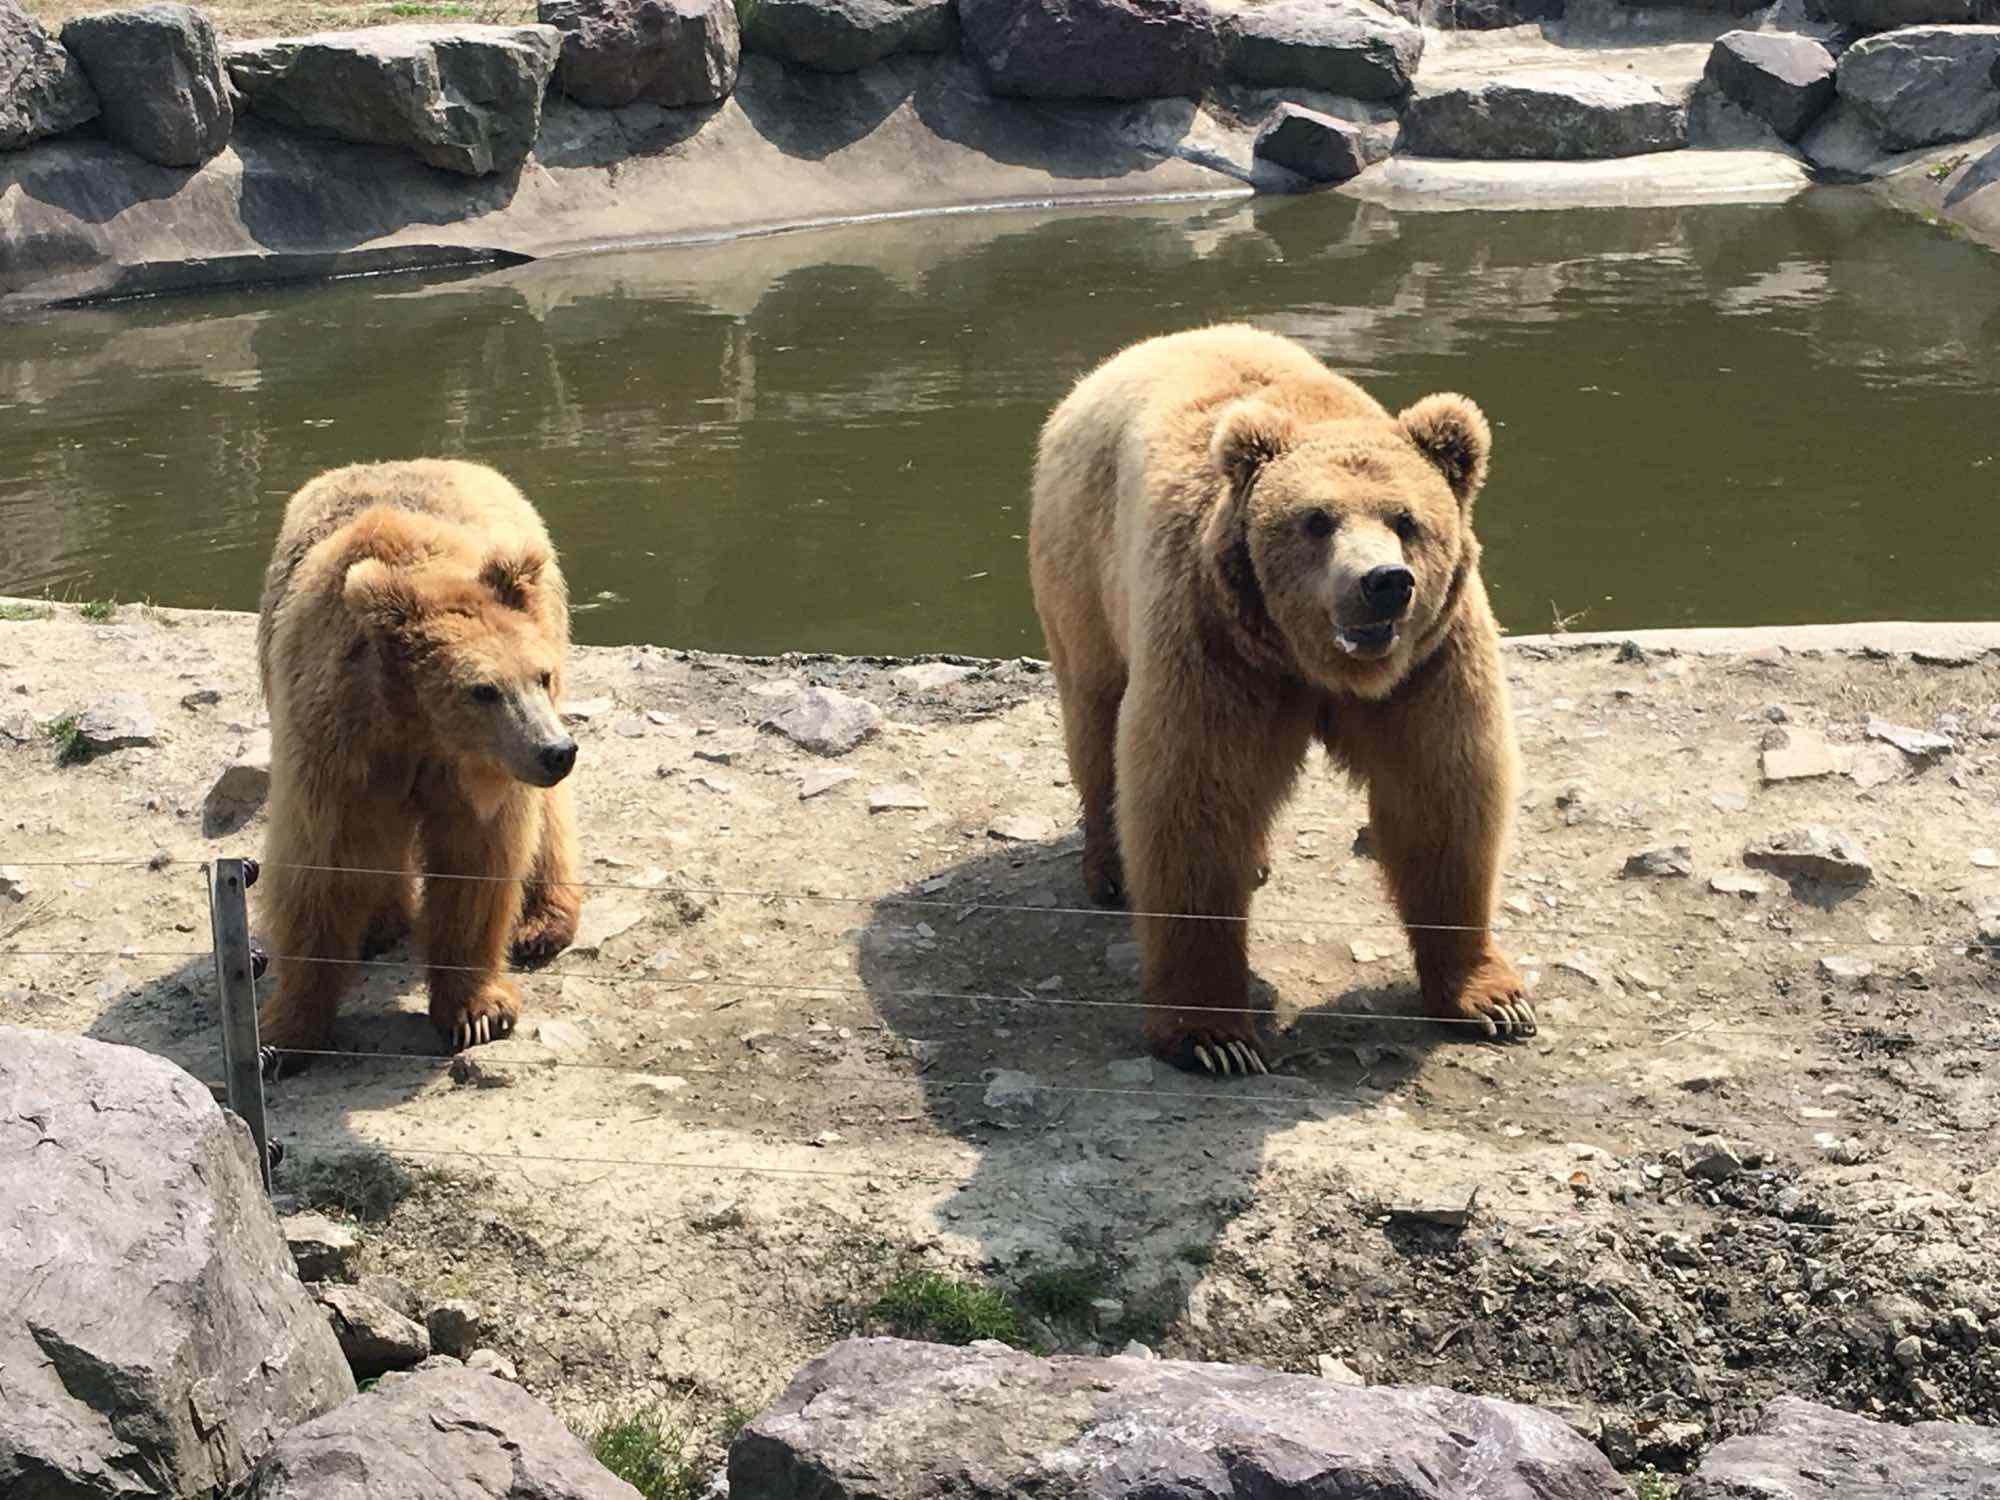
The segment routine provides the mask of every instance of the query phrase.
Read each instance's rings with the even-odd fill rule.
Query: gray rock
[[[1048,1093],[1034,1075],[1014,1070],[996,1069],[986,1074],[983,1105],[1004,1123],[1022,1123],[1048,1112],[1057,1097]]]
[[[1127,99],[1198,97],[1220,72],[1221,42],[1214,14],[1199,0],[958,0],[966,52],[979,65],[993,94],[1014,97]]]
[[[549,26],[398,25],[259,41],[232,47],[226,57],[230,75],[250,112],[291,129],[342,140],[404,149],[432,166],[470,176],[509,171],[526,159],[539,130],[543,96],[561,46],[561,34]]]
[[[786,707],[771,717],[760,727],[779,734],[810,753],[829,757],[847,754],[878,731],[884,716],[872,703],[824,688],[810,686],[796,695]]]
[[[1880,32],[1917,25],[1984,23],[2000,21],[2000,0],[1813,0],[1813,4],[1826,21],[1864,33]]]
[[[1832,954],[1824,956],[1818,962],[1819,973],[1827,979],[1844,982],[1857,982],[1873,977],[1874,963],[1867,958],[1851,955]]]
[[[1415,155],[1490,160],[1574,160],[1622,157],[1678,149],[1687,144],[1687,110],[1684,96],[1668,94],[1650,80],[1638,76],[1549,69],[1497,80],[1416,93],[1405,112],[1400,150]]]
[[[1761,776],[1767,784],[1827,777],[1837,773],[1839,765],[1823,735],[1811,730],[1795,727],[1788,730],[1774,730],[1769,732],[1774,742],[1767,743],[1761,754]]]
[[[359,1290],[412,1321],[422,1321],[423,1311],[420,1301],[408,1285],[396,1278],[381,1274],[360,1276],[356,1283]]]
[[[435,1368],[391,1380],[284,1435],[256,1472],[242,1500],[485,1500],[637,1500],[638,1492],[602,1467],[553,1413],[512,1384],[467,1368]]]
[[[0,1025],[0,1404],[0,1495],[23,1499],[231,1493],[278,1434],[352,1396],[354,1384],[326,1321],[297,1280],[247,1130],[182,1069],[138,1050]]]
[[[96,117],[100,104],[80,64],[13,0],[0,0],[0,150],[15,150],[42,138],[66,132]]]
[[[1770,126],[1784,141],[1798,141],[1816,118],[1831,104],[1835,95],[1835,58],[1821,42],[1805,37],[1737,29],[1716,40],[1706,64],[1705,76],[1728,98]]]
[[[1881,741],[1914,758],[1924,760],[1950,753],[1954,750],[1953,741],[1944,735],[1916,729],[1871,717],[1866,724],[1866,733],[1870,738]]]
[[[882,785],[871,789],[868,795],[868,808],[871,813],[898,811],[920,811],[928,809],[930,804],[920,789],[905,783]]]
[[[939,662],[925,663],[914,663],[897,669],[891,673],[891,678],[901,690],[911,692],[936,691],[956,684],[974,675],[976,668]]]
[[[217,837],[239,828],[260,810],[268,796],[271,778],[272,741],[269,730],[260,730],[254,734],[234,760],[221,771],[203,800],[203,832],[206,837]]]
[[[893,54],[950,52],[957,48],[959,36],[954,0],[756,0],[745,18],[744,49],[819,71],[837,73],[857,71]]]
[[[1284,167],[1315,183],[1344,182],[1390,154],[1395,142],[1395,125],[1358,125],[1293,104],[1280,104],[1255,138],[1253,154]]]
[[[537,19],[563,33],[556,78],[560,91],[584,105],[597,108],[617,108],[641,101],[679,108],[725,99],[735,86],[742,46],[734,0],[539,0]]]
[[[325,1283],[312,1289],[328,1316],[340,1346],[357,1378],[366,1379],[389,1371],[408,1369],[432,1354],[428,1330],[356,1287]]]
[[[479,1348],[485,1330],[482,1311],[477,1303],[463,1299],[452,1299],[432,1307],[425,1318],[433,1350],[463,1360]]]
[[[11,866],[0,866],[0,903],[11,905],[22,903],[35,893],[35,885],[22,869]]]
[[[494,1350],[482,1348],[474,1351],[464,1362],[468,1370],[483,1373],[505,1382],[514,1382],[518,1380],[518,1373],[513,1362]]]
[[[352,1281],[354,1265],[360,1250],[360,1236],[352,1228],[315,1213],[297,1213],[280,1220],[280,1229],[300,1279],[311,1282]]]
[[[2000,1430],[1960,1423],[1926,1422],[1905,1427],[1873,1420],[1785,1396],[1765,1405],[1751,1431],[1728,1439],[1712,1448],[1680,1491],[1681,1500],[1830,1500],[1833,1496],[1871,1500],[1930,1500],[1934,1497],[2000,1495]]]
[[[1724,1181],[1740,1173],[1745,1165],[1743,1155],[1735,1145],[1719,1136],[1707,1136],[1685,1144],[1681,1148],[1682,1169],[1688,1176],[1710,1181]]]
[[[1237,10],[1224,19],[1221,30],[1226,72],[1244,83],[1275,87],[1303,86],[1359,100],[1399,99],[1409,91],[1425,46],[1421,28],[1359,0],[1278,0],[1274,3]]]
[[[1623,867],[1623,875],[1627,878],[1688,878],[1693,872],[1691,845],[1680,844],[1642,851],[1629,856]]]
[[[799,800],[804,801],[819,797],[850,781],[857,779],[859,773],[845,768],[818,768],[805,772],[800,779],[798,794]]]
[[[74,17],[63,26],[61,43],[79,61],[98,95],[105,134],[146,160],[164,166],[194,167],[226,147],[234,127],[233,107],[215,29],[206,16],[184,4],[158,3],[131,10],[98,12]]]
[[[1059,1494],[1073,1500],[1179,1496],[1393,1495],[1402,1500],[1602,1500],[1625,1489],[1602,1455],[1549,1412],[1432,1388],[1348,1387],[1318,1377],[1212,1364],[1099,1358],[1042,1359],[992,1344],[963,1349],[885,1339],[845,1341],[805,1368],[771,1408],[746,1427],[730,1450],[728,1477],[731,1500],[829,1500]]]
[[[96,702],[82,712],[77,719],[76,732],[79,745],[91,754],[152,745],[158,741],[158,724],[141,700],[132,695],[117,695]]]
[[[1745,850],[1745,864],[1787,877],[1819,880],[1835,884],[1860,885],[1871,881],[1874,867],[1862,849],[1846,834],[1818,825],[1806,825],[1783,832]]]
[[[1993,71],[2000,58],[2000,26],[1917,26],[1866,38],[1843,54],[1836,73],[1839,99],[1853,108],[1885,151],[1898,152],[1977,136],[2000,118],[2000,87],[1994,86]]]

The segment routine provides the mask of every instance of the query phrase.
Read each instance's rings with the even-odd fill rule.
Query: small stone
[[[223,694],[220,688],[210,685],[204,685],[191,690],[183,695],[180,701],[182,707],[189,710],[216,705],[222,701]]]
[[[1639,965],[1631,965],[1624,970],[1622,976],[1629,985],[1643,992],[1654,993],[1664,993],[1667,983],[1664,976],[1647,967]]]
[[[1815,1133],[1814,1143],[1827,1160],[1837,1165],[1857,1166],[1866,1159],[1865,1147],[1858,1137],[1841,1137],[1825,1132]]]
[[[1350,941],[1349,945],[1350,955],[1355,964],[1366,965],[1382,961],[1390,957],[1393,950],[1387,946],[1366,938],[1358,938]]]
[[[843,768],[814,768],[804,773],[800,779],[798,796],[801,801],[814,799],[848,782],[858,779],[858,772]]]
[[[1858,845],[1847,835],[1820,825],[1806,825],[1783,832],[1745,850],[1745,864],[1786,876],[1846,885],[1863,885],[1873,879],[1873,865]]]
[[[1927,760],[1953,752],[1953,741],[1943,735],[1919,730],[1871,717],[1866,724],[1866,733],[1870,738],[1879,740],[1916,759]]]
[[[1583,979],[1594,988],[1601,989],[1606,988],[1607,980],[1603,971],[1581,955],[1571,955],[1557,960],[1555,966],[1558,971],[1567,972]]]
[[[466,1369],[482,1372],[510,1382],[518,1382],[518,1373],[512,1361],[492,1349],[478,1349],[465,1359]]]
[[[484,1329],[484,1320],[481,1308],[477,1303],[466,1299],[450,1299],[428,1310],[425,1321],[433,1350],[462,1360],[478,1348]]]
[[[1818,967],[1822,976],[1832,980],[1850,982],[1865,980],[1874,974],[1874,964],[1868,959],[1850,955],[1826,955],[1819,960]]]
[[[590,1049],[589,1035],[577,1023],[561,1020],[550,1020],[537,1023],[534,1039],[560,1059],[571,1059],[585,1055]]]
[[[736,784],[728,778],[711,773],[705,773],[693,778],[693,783],[706,791],[718,796],[730,796],[736,791]]]
[[[1692,853],[1690,845],[1680,844],[1638,852],[1628,857],[1623,868],[1624,878],[1686,878],[1692,875]]]
[[[1054,837],[1055,829],[1051,819],[1038,815],[1008,815],[995,820],[988,829],[990,838],[1004,842],[1039,842]]]
[[[1328,1354],[1320,1354],[1316,1361],[1318,1373],[1321,1378],[1335,1384],[1350,1387],[1364,1387],[1367,1383],[1366,1379],[1343,1360]]]
[[[203,832],[206,837],[219,837],[240,827],[261,809],[268,795],[271,779],[272,741],[268,729],[254,733],[235,758],[222,770],[203,800]]]
[[[338,1342],[357,1378],[366,1379],[389,1371],[408,1369],[431,1354],[428,1330],[354,1287],[325,1284],[313,1288],[314,1295],[327,1311]]]
[[[1119,1352],[1119,1357],[1147,1361],[1157,1360],[1158,1356],[1152,1348],[1135,1340],[1127,1343]]]
[[[1905,1369],[1914,1369],[1923,1362],[1924,1352],[1921,1339],[1914,1335],[1908,1335],[1897,1341],[1893,1347],[1892,1353],[1897,1363]]]
[[[613,700],[605,695],[586,699],[564,701],[560,706],[561,716],[566,720],[577,723],[588,723],[611,712],[614,706]]]
[[[930,804],[921,791],[909,784],[892,784],[872,788],[869,793],[868,804],[870,813],[896,811],[917,811],[929,809]]]
[[[1120,1299],[1108,1297],[1100,1297],[1089,1300],[1093,1324],[1100,1329],[1113,1327],[1123,1319],[1125,1314],[1125,1303]]]
[[[983,1097],[984,1107],[995,1112],[1005,1120],[1016,1121],[1035,1116],[1043,1111],[1048,1097],[1035,1075],[1013,1070],[1000,1069],[988,1072],[985,1076],[986,1085]]]
[[[648,732],[648,722],[640,715],[627,715],[619,719],[613,726],[613,732],[622,738],[643,738]]]
[[[1393,149],[1396,131],[1393,125],[1356,124],[1294,104],[1281,102],[1253,141],[1253,155],[1287,169],[1313,183],[1337,183],[1349,180],[1373,164],[1387,158]]]
[[[1741,1172],[1744,1167],[1743,1158],[1735,1146],[1719,1136],[1707,1136],[1682,1145],[1681,1158],[1683,1170],[1688,1176],[1709,1181],[1725,1181]]]
[[[360,1246],[360,1237],[354,1229],[315,1213],[300,1213],[281,1218],[280,1227],[291,1252],[301,1280],[308,1282],[350,1281]]]
[[[954,685],[974,675],[976,668],[939,662],[911,664],[897,669],[891,673],[891,679],[900,690],[913,693],[935,691]]]
[[[778,734],[812,754],[833,757],[850,752],[878,731],[884,716],[872,703],[819,687],[808,687],[799,692],[791,703],[762,724],[762,728]]]
[[[1899,752],[1885,745],[1873,745],[1858,750],[1847,758],[1846,773],[1861,790],[1869,790],[1906,778],[1909,770],[1909,760]]]
[[[0,902],[15,904],[24,902],[35,892],[35,886],[21,869],[10,866],[0,866]]]
[[[1683,1235],[1675,1233],[1663,1233],[1657,1239],[1656,1246],[1663,1260],[1670,1265],[1684,1267],[1698,1267],[1706,1264],[1706,1258],[1696,1244]]]
[[[1989,847],[1981,847],[1973,850],[1970,855],[1970,860],[1973,865],[1979,868],[1989,869],[2000,868],[2000,853]]]
[[[1711,805],[1718,811],[1731,814],[1745,812],[1748,806],[1748,798],[1740,793],[1726,792],[1717,792],[1710,797]]]
[[[380,1274],[371,1274],[360,1277],[356,1284],[358,1290],[413,1321],[421,1321],[423,1314],[421,1304],[410,1288],[397,1278]]]
[[[75,726],[78,744],[91,754],[154,745],[158,738],[158,725],[141,700],[131,695],[117,695],[96,702],[79,715]]]
[[[1762,752],[1762,775],[1765,783],[1779,783],[1830,776],[1839,770],[1835,756],[1823,736],[1811,731],[1797,728],[1788,731],[1773,731],[1784,735],[1785,743]]]
[[[1709,883],[1711,890],[1715,893],[1734,896],[1747,900],[1755,900],[1769,893],[1772,888],[1769,882],[1757,875],[1730,871],[1725,871],[1712,876]]]

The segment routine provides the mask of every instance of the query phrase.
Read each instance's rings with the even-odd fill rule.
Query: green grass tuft
[[[690,1452],[688,1432],[667,1422],[657,1410],[641,1410],[605,1422],[593,1432],[579,1435],[602,1466],[635,1488],[646,1500],[695,1500],[706,1491],[711,1474]]]
[[[50,612],[46,609],[31,605],[11,602],[0,603],[0,621],[13,622],[25,622],[46,619]]]
[[[1111,1278],[1108,1269],[1097,1263],[1033,1273],[1021,1282],[1018,1293],[1019,1300],[1025,1307],[1047,1319],[1080,1320],[1089,1317],[1091,1300],[1102,1295]]]
[[[1679,1481],[1660,1474],[1650,1464],[1645,1470],[1634,1476],[1634,1489],[1637,1500],[1675,1500],[1681,1490]]]
[[[44,725],[44,732],[54,746],[58,766],[68,765],[85,759],[85,747],[79,729],[80,716],[72,711]]]
[[[887,1323],[897,1336],[962,1346],[980,1340],[996,1340],[1022,1348],[1025,1342],[1018,1311],[1006,1297],[991,1288],[951,1280],[932,1272],[911,1272],[895,1279],[876,1303],[873,1313]]]
[[[105,623],[111,621],[117,613],[118,605],[113,599],[95,599],[83,602],[78,607],[78,613],[81,618],[92,623]]]

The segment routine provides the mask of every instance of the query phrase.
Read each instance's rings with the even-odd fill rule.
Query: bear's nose
[[[1409,568],[1398,565],[1384,565],[1369,570],[1359,581],[1365,603],[1381,617],[1392,617],[1400,614],[1407,608],[1414,590],[1414,576]]]
[[[544,746],[540,752],[540,762],[552,785],[566,777],[574,766],[578,748],[574,739],[567,736],[564,740]]]

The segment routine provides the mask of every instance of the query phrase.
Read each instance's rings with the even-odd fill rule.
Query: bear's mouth
[[[1338,648],[1348,655],[1364,658],[1376,658],[1386,654],[1394,643],[1396,627],[1394,621],[1384,621],[1369,624],[1344,626],[1337,629],[1334,639]]]

